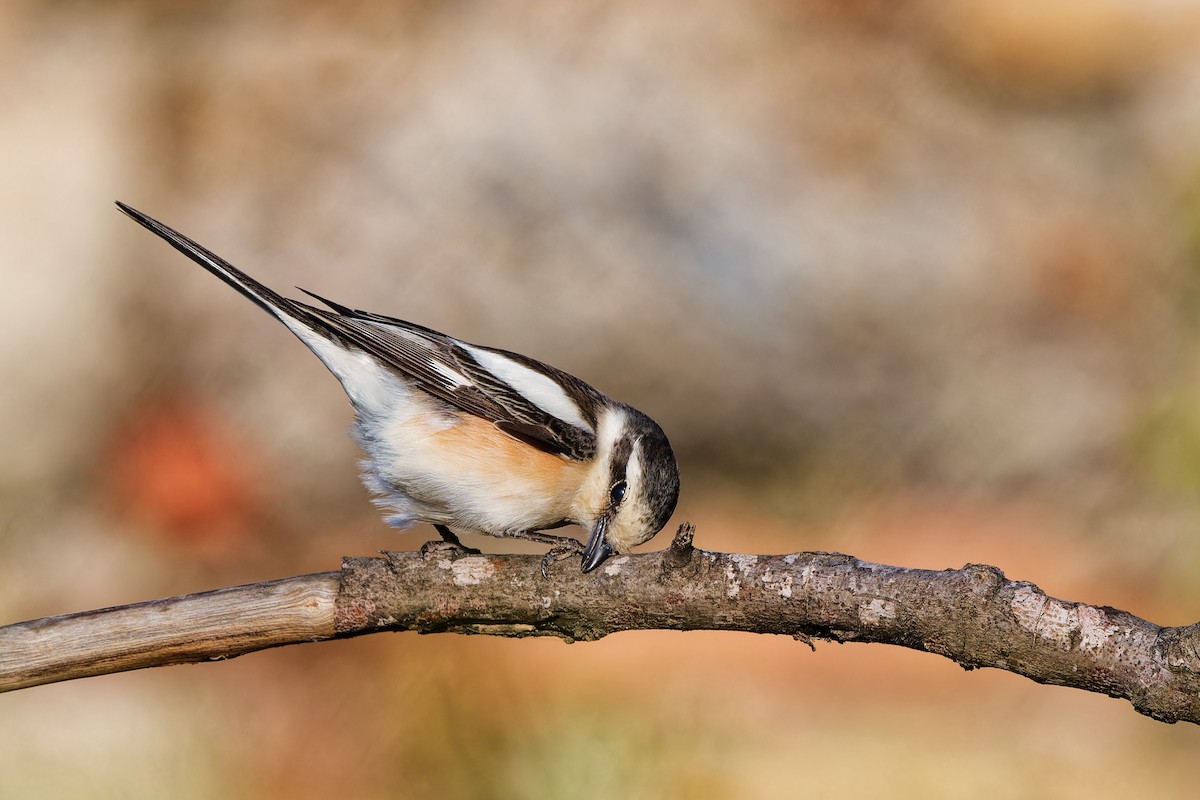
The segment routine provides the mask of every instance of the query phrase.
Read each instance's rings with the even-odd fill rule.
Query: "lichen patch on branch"
[[[1010,605],[1015,618],[1020,626],[1034,635],[1051,642],[1062,649],[1070,649],[1073,637],[1079,627],[1079,619],[1075,609],[1053,598],[1047,596],[1029,585],[1022,585],[1015,591]]]
[[[453,581],[456,586],[477,585],[494,573],[494,567],[489,559],[483,556],[469,556],[455,560],[443,559],[438,561],[439,568],[452,571]]]
[[[878,598],[874,598],[859,606],[858,615],[860,622],[869,625],[874,625],[885,619],[890,620],[896,617],[895,603]]]
[[[1119,634],[1121,630],[1119,626],[1109,623],[1103,611],[1091,606],[1080,606],[1078,610],[1079,628],[1079,641],[1078,645],[1081,650],[1092,651],[1100,649],[1115,635]]]
[[[604,569],[604,573],[609,576],[615,576],[620,574],[622,570],[622,566],[628,562],[629,558],[628,556],[619,556],[611,559]]]

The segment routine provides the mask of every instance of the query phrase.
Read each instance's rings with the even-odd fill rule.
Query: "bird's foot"
[[[465,546],[454,532],[444,525],[437,524],[434,527],[441,537],[442,543],[469,555],[478,555],[483,552],[478,549]]]
[[[540,573],[544,579],[549,579],[548,567],[552,564],[565,559],[582,556],[583,548],[582,543],[575,539],[567,537],[551,537],[559,540],[543,557],[540,564]]]
[[[418,551],[422,557],[427,559],[436,556],[453,560],[481,554],[481,551],[438,539],[433,539],[425,542]]]

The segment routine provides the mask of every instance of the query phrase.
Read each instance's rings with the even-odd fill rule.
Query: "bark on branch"
[[[1200,625],[1165,629],[1120,610],[1058,600],[1029,583],[1009,580],[995,567],[970,564],[958,570],[918,570],[868,563],[843,554],[813,552],[768,556],[710,552],[693,548],[691,526],[683,526],[666,551],[613,558],[594,573],[582,575],[575,560],[553,563],[543,578],[540,555],[474,555],[434,542],[417,552],[386,553],[376,558],[345,558],[341,570],[15,624],[0,628],[0,691],[144,667],[229,658],[270,647],[385,631],[452,632],[513,636],[555,635],[569,641],[597,639],[613,632],[637,629],[724,630],[791,635],[807,643],[814,639],[888,643],[944,655],[969,669],[995,666],[1041,682],[1069,686],[1128,699],[1139,712],[1165,722],[1200,722]]]

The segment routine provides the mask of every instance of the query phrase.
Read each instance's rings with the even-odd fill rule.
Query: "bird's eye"
[[[610,503],[614,507],[621,503],[626,493],[627,485],[625,481],[621,480],[614,483],[610,489]]]

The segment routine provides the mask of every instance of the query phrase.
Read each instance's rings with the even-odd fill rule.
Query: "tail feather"
[[[319,301],[336,313],[344,316],[351,317],[362,316],[362,314],[351,308],[326,298],[313,292],[299,287],[295,287],[300,291]]]
[[[262,308],[286,323],[290,321],[303,321],[311,326],[304,311],[306,307],[277,293],[188,237],[135,209],[117,200],[117,207],[140,224],[166,241],[178,250],[228,284]]]
[[[117,202],[119,209],[228,284],[282,322],[312,351],[339,380],[357,408],[376,411],[387,408],[397,391],[394,369],[385,368],[386,358],[374,356],[365,364],[362,357],[372,354],[372,338],[339,321],[341,311],[354,313],[349,309],[318,297],[335,311],[329,312],[283,296],[252,278],[206,248],[180,233],[123,203]]]

